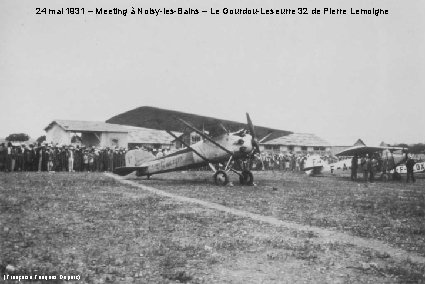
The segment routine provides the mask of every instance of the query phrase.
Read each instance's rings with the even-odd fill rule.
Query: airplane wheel
[[[383,182],[387,182],[389,178],[388,174],[384,173],[383,173],[381,177]]]
[[[240,184],[243,185],[253,185],[253,176],[252,172],[247,170],[243,170],[239,178]]]
[[[216,185],[220,185],[224,186],[224,185],[228,184],[229,180],[229,178],[226,172],[221,170],[217,170],[213,177]]]

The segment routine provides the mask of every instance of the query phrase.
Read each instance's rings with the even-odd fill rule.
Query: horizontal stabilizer
[[[123,176],[127,175],[137,170],[142,170],[147,167],[120,167],[115,169],[114,169],[113,173],[118,175]]]
[[[303,168],[303,171],[306,171],[318,169],[322,169],[324,167],[321,165],[317,166],[311,166]]]

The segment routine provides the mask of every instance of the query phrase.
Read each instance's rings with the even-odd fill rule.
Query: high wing
[[[363,146],[354,146],[340,152],[335,155],[338,156],[353,156],[355,155],[362,156],[366,154],[372,154],[380,151],[387,150],[393,151],[398,150],[402,150],[405,148],[399,147],[383,147],[377,146],[379,147]]]
[[[192,151],[207,163],[211,163],[211,161],[210,161],[204,156],[188,144],[182,139],[180,138],[170,131],[166,130],[167,133],[173,137],[178,141],[180,142],[185,146]]]
[[[207,135],[203,132],[199,130],[193,126],[189,123],[182,119],[178,118],[176,119],[178,120],[191,129],[204,138],[219,148],[227,153],[232,156],[234,154],[226,148],[221,145]]]

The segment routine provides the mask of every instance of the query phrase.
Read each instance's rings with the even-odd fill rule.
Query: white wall
[[[126,148],[127,148],[128,144],[128,134],[126,133],[109,133],[103,132],[101,135],[101,141],[100,146],[103,147],[107,147],[116,146]],[[114,139],[118,140],[118,144],[116,145],[113,142]]]
[[[57,143],[60,145],[67,145],[71,144],[71,135],[62,128],[56,124],[46,132],[46,142],[55,144]]]

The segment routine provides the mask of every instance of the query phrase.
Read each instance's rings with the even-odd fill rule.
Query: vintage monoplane
[[[194,144],[190,145],[170,131],[166,130],[169,134],[186,147],[161,157],[155,157],[147,155],[145,151],[137,150],[130,150],[126,155],[126,166],[114,169],[114,173],[122,176],[127,175],[135,171],[137,176],[144,176],[149,177],[156,174],[210,166],[214,173],[213,177],[216,185],[226,185],[229,181],[229,172],[233,172],[239,176],[240,185],[253,185],[253,175],[250,169],[252,161],[256,153],[260,152],[253,124],[247,112],[247,129],[243,129],[239,131],[231,133],[222,126],[226,133],[213,138],[201,131],[182,119],[176,118],[186,126],[200,135],[204,139]],[[235,162],[239,162],[239,171],[236,166]]]
[[[405,149],[401,147],[377,146],[379,147],[360,145],[350,147],[336,154],[337,157],[350,157],[357,156],[358,158],[357,165],[358,163],[357,171],[362,172],[361,162],[361,158],[368,154],[370,158],[373,157],[377,160],[377,164],[374,170],[376,173],[380,173],[383,180],[388,180],[389,178],[398,179],[400,178],[399,174],[395,169],[406,161],[406,156]],[[342,171],[350,171],[351,167],[351,158],[349,158],[330,164],[329,164],[314,159],[312,163],[307,163],[307,166],[303,169],[306,171],[312,171],[312,173],[328,172],[335,173]]]

